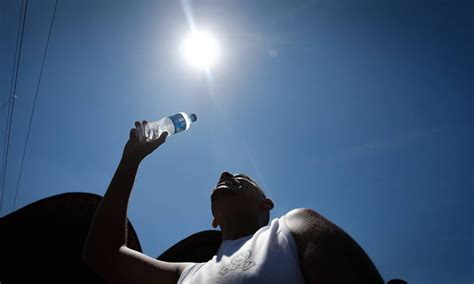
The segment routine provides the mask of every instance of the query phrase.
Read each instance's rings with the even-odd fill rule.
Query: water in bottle
[[[191,124],[197,120],[196,114],[189,115],[184,112],[180,112],[169,117],[165,117],[157,121],[152,122],[148,122],[143,129],[136,129],[138,130],[137,134],[140,142],[143,141],[148,141],[156,139],[164,132],[168,132],[168,136],[190,129]]]

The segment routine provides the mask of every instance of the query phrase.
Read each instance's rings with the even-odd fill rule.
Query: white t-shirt
[[[304,283],[298,255],[298,249],[295,241],[284,220],[284,216],[273,219],[269,225],[261,228],[253,234],[236,240],[226,240],[222,242],[216,255],[208,262],[189,265],[182,273],[177,283],[261,283]]]

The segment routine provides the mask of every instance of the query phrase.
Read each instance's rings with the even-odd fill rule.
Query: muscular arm
[[[91,256],[95,254],[111,254],[117,252],[122,245],[126,245],[126,228],[127,208],[135,177],[139,166],[138,162],[128,161],[122,158],[109,186],[96,212],[92,223],[90,229],[84,252],[84,256]]]
[[[176,283],[182,270],[186,267],[189,263],[170,263],[157,260],[126,247],[126,234],[127,206],[139,165],[143,158],[157,148],[165,140],[166,136],[160,137],[161,141],[156,141],[144,144],[134,140],[134,135],[131,130],[130,140],[125,148],[123,156],[107,190],[94,216],[82,254],[83,260],[96,272],[109,282],[118,283],[160,283]]]
[[[383,284],[384,282],[376,268],[368,256],[358,244],[345,232],[340,228],[313,210],[309,209],[295,209],[286,214],[285,219],[288,227],[292,233],[297,244],[302,271],[305,279],[307,283],[321,284],[338,283],[366,283]]]

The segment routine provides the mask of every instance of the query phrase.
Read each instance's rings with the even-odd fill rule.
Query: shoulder
[[[295,235],[299,235],[313,233],[311,234],[323,233],[327,233],[336,229],[337,229],[337,226],[324,217],[314,210],[309,208],[298,208],[290,211],[284,215],[284,219],[287,226],[291,233]]]
[[[319,258],[324,258],[323,254],[325,254],[330,247],[338,247],[335,243],[340,243],[343,238],[347,239],[349,237],[345,233],[334,224],[313,209],[305,208],[299,208],[290,211],[284,215],[285,224],[292,235],[297,245],[301,260],[303,260],[317,256]]]
[[[332,222],[314,210],[307,208],[299,208],[289,211],[285,216],[285,222],[289,230],[294,237],[300,250],[316,250],[321,254],[326,252],[333,254],[343,248],[354,247],[359,247],[353,238],[342,229]]]
[[[325,253],[329,253],[334,254],[336,249],[338,251],[342,244],[346,245],[356,245],[355,241],[344,231],[335,224],[314,210],[309,208],[297,208],[284,215],[285,224],[293,236],[297,244],[299,252],[307,256],[310,252],[313,257],[315,253],[321,255]]]
[[[293,236],[298,248],[299,256],[303,273],[307,282],[313,283],[321,281],[324,283],[352,283],[356,279],[365,279],[360,283],[383,283],[382,278],[368,256],[358,244],[346,232],[314,210],[307,208],[299,208],[290,211],[283,216],[287,227]]]

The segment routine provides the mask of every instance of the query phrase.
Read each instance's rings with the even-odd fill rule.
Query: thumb
[[[161,143],[164,143],[165,142],[168,135],[169,135],[168,131],[164,131],[157,140],[162,141]]]
[[[164,131],[157,139],[150,141],[151,144],[153,149],[157,148],[158,147],[166,141],[166,137],[168,136],[168,132],[166,131]]]

